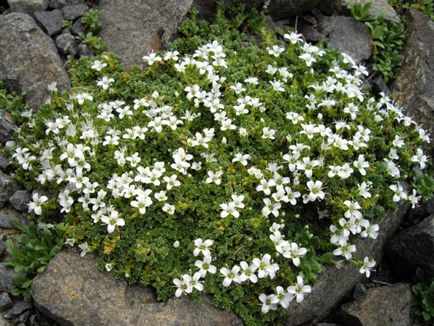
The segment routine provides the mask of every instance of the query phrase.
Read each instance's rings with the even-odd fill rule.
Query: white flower
[[[228,287],[232,282],[239,283],[241,282],[239,273],[240,271],[240,266],[236,265],[234,265],[231,270],[225,267],[222,268],[221,267],[220,272],[223,277],[224,275],[223,286]]]
[[[262,130],[262,138],[265,139],[269,139],[274,140],[275,138],[275,136],[276,130],[268,128],[269,127],[264,127]]]
[[[311,180],[307,182],[307,187],[310,192],[309,193],[307,197],[308,200],[310,201],[314,201],[317,199],[324,199],[325,195],[326,194],[322,191],[322,187],[323,183],[320,181],[313,181]]]
[[[276,271],[280,270],[277,264],[273,264],[271,261],[271,256],[268,254],[264,254],[261,259],[257,258],[252,259],[252,264],[257,267],[258,273],[258,278],[264,278],[268,276],[272,279],[275,277]]]
[[[216,273],[217,269],[214,265],[210,264],[212,263],[212,258],[209,254],[208,256],[205,255],[203,259],[204,260],[196,260],[195,265],[198,269],[199,267],[199,274],[200,272],[202,278],[204,278],[205,277],[207,273],[214,274]]]
[[[403,199],[404,200],[408,198],[407,194],[404,190],[402,186],[399,184],[394,184],[389,186],[389,187],[394,193],[393,200],[394,202],[398,202]]]
[[[367,278],[369,278],[371,273],[372,268],[375,267],[376,263],[375,260],[368,258],[370,257],[365,257],[364,260],[363,264],[359,270],[359,271],[361,274],[365,274]]]
[[[275,45],[270,48],[270,47],[267,48],[268,54],[273,55],[275,57],[279,57],[281,53],[282,53],[286,50],[281,46],[277,45]]]
[[[248,154],[236,153],[233,159],[232,160],[233,163],[238,162],[240,162],[243,166],[247,166],[248,162],[248,160],[252,157]]]
[[[286,309],[289,307],[289,303],[293,300],[293,295],[290,293],[284,290],[284,288],[280,286],[277,286],[275,290],[275,296],[277,297],[278,301],[278,302],[282,307]]]
[[[246,282],[244,281],[248,280],[253,283],[256,283],[258,280],[257,275],[256,277],[255,272],[257,268],[254,264],[249,265],[247,262],[243,261],[240,262],[241,273],[239,277],[241,282]]]
[[[354,167],[355,167],[359,170],[360,174],[364,176],[366,175],[366,171],[365,169],[369,167],[369,164],[366,160],[365,162],[365,158],[363,154],[360,154],[358,157],[357,161],[354,161],[353,163]]]
[[[46,202],[48,199],[49,198],[43,195],[41,196],[40,197],[38,193],[33,193],[32,197],[32,201],[28,203],[28,210],[29,212],[33,211],[35,215],[41,215],[42,213],[42,204]]]
[[[286,258],[288,258],[292,260],[293,263],[297,268],[300,264],[300,257],[304,256],[307,252],[306,248],[299,247],[297,243],[292,243],[288,246],[281,249],[283,249],[282,255]]]
[[[91,68],[92,69],[97,71],[101,71],[103,68],[107,67],[107,64],[106,63],[99,60],[95,60],[92,65]]]
[[[168,203],[165,203],[162,208],[162,210],[170,215],[173,215],[175,213],[175,209],[176,209],[175,205],[172,205]]]
[[[181,281],[180,279],[174,279],[173,282],[177,288],[176,292],[175,290],[175,295],[176,297],[180,297],[183,294],[188,294],[192,292],[193,288],[193,287],[191,283],[191,276],[187,274],[183,274]]]
[[[416,154],[411,157],[411,161],[417,163],[419,163],[420,169],[424,169],[426,166],[427,161],[428,163],[428,159],[421,148],[417,148],[416,153]]]
[[[111,84],[115,81],[113,78],[109,78],[105,76],[101,79],[97,81],[97,86],[101,87],[103,90],[107,90]]]
[[[157,62],[161,62],[163,60],[160,56],[153,52],[152,52],[148,55],[143,56],[143,61],[147,62],[150,66]]]
[[[236,208],[237,208],[241,209],[245,207],[244,203],[243,203],[245,196],[243,195],[232,194],[231,197]]]
[[[126,224],[125,223],[124,219],[119,217],[119,213],[115,210],[111,210],[109,213],[109,215],[104,215],[101,219],[102,222],[106,224],[107,224],[107,229],[108,233],[112,233],[115,229],[116,226],[123,226]]]
[[[303,278],[301,276],[297,276],[297,282],[294,286],[290,286],[286,289],[290,294],[295,295],[297,303],[301,303],[304,299],[304,294],[309,293],[310,293],[312,289],[310,285],[305,285],[304,282]]]
[[[235,218],[238,218],[240,215],[234,202],[230,202],[228,203],[224,203],[220,205],[220,209],[222,210],[220,214],[220,217],[224,218],[230,215],[231,215]]]
[[[211,247],[213,245],[214,241],[209,239],[203,240],[200,238],[194,240],[195,250],[194,248],[193,254],[196,258],[200,253],[205,257],[211,256],[211,253],[209,247]]]
[[[216,185],[220,185],[221,183],[221,178],[223,174],[223,171],[220,170],[215,172],[211,171],[207,171],[208,177],[205,181],[207,183],[215,183]]]
[[[284,34],[284,36],[282,36],[293,44],[296,44],[297,42],[301,42],[303,41],[302,36],[303,38],[302,34],[294,33],[296,32],[292,32],[288,34]]]
[[[261,312],[265,314],[266,313],[267,313],[271,310],[277,310],[277,305],[279,302],[279,300],[276,295],[272,294],[271,295],[261,294],[259,297],[259,299],[262,303]]]
[[[272,214],[276,217],[280,216],[279,215],[279,209],[281,208],[281,204],[277,202],[273,202],[268,198],[264,198],[263,201],[265,205],[262,209],[262,214],[266,217],[267,217],[271,214]]]
[[[356,252],[356,246],[354,245],[348,244],[344,244],[333,251],[333,254],[337,256],[344,256],[346,260],[350,260],[352,257],[352,253]]]

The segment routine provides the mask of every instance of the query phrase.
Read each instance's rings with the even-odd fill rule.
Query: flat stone
[[[65,55],[70,55],[74,57],[77,55],[78,47],[77,48],[78,44],[77,45],[76,39],[72,34],[68,33],[63,33],[58,36],[55,41],[56,45],[60,52],[61,53]]]
[[[44,272],[35,278],[32,285],[33,299],[37,308],[50,318],[62,325],[79,326],[85,325],[100,326],[136,325],[145,326],[168,325],[190,326],[227,325],[235,326],[243,324],[234,314],[220,310],[211,305],[208,299],[204,298],[194,304],[188,297],[170,299],[166,302],[157,302],[151,289],[137,286],[128,286],[125,281],[117,280],[112,273],[98,271],[98,263],[96,257],[90,254],[82,258],[79,254],[72,251],[60,251],[49,264]]]
[[[63,64],[58,54],[52,39],[40,29],[32,17],[23,13],[12,13],[0,16],[0,54],[0,80],[4,80],[8,89],[16,91],[19,93],[25,93],[25,99],[27,103],[33,110],[37,110],[41,104],[45,103],[49,97],[49,92],[47,88],[49,84],[56,82],[59,91],[69,88],[69,79],[63,67]]]
[[[434,81],[434,22],[424,15],[415,9],[411,9],[408,15],[408,19],[406,35],[406,44],[404,50],[404,58],[401,70],[392,86],[392,94],[394,99],[403,106],[404,111],[411,116],[433,137],[434,133],[434,93],[433,89]],[[428,150],[434,155],[434,141],[431,139]]]
[[[0,109],[0,142],[1,144],[5,144],[10,138],[13,133],[18,129],[17,126],[13,124],[12,119],[10,115],[6,110]]]
[[[23,216],[18,212],[13,209],[9,208],[0,208],[0,228],[7,229],[11,229],[14,227],[10,224],[12,220],[18,220],[21,224],[25,223],[25,217]]]
[[[28,210],[28,203],[30,202],[31,196],[29,191],[25,190],[17,190],[9,199],[9,201],[13,208],[20,212],[27,212]]]
[[[43,29],[45,30],[48,35],[52,36],[56,34],[60,33],[63,27],[64,19],[61,11],[56,9],[57,10],[49,11],[35,12],[34,16],[37,22],[42,25]]]
[[[426,274],[434,277],[434,214],[426,218],[416,225],[401,232],[394,236],[387,247],[387,252],[391,259],[390,260],[396,268],[395,269],[401,272],[406,272],[412,276],[417,267],[422,268]]]
[[[87,5],[82,3],[83,4],[69,5],[65,6],[61,8],[65,20],[74,20],[81,17],[89,8]]]
[[[349,55],[356,61],[367,60],[371,55],[371,50],[373,41],[368,27],[363,23],[359,22],[352,17],[340,16],[323,16],[320,20],[320,28],[325,36],[327,36],[327,42],[329,46]]]
[[[37,11],[42,11],[46,9],[47,9],[49,0],[8,0],[8,3],[10,7],[12,12],[22,12],[30,14]]]
[[[391,286],[386,286],[374,288],[367,291],[366,295],[353,302],[345,304],[341,307],[341,317],[344,325],[379,326],[408,326],[413,324],[410,317],[411,303],[411,288],[409,284],[399,283]]]
[[[4,206],[8,201],[10,197],[14,194],[14,192],[18,190],[18,186],[17,185],[12,179],[10,176],[0,171],[0,208]]]
[[[184,19],[194,0],[169,0],[165,1],[149,0],[101,0],[98,5],[101,12],[102,27],[99,34],[107,43],[107,50],[118,54],[121,58],[125,66],[129,67],[134,64],[139,65],[143,64],[143,56],[150,52],[159,50],[167,46],[174,36],[177,31],[179,23]]]

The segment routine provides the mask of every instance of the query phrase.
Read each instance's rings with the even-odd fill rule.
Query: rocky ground
[[[108,48],[121,56],[126,66],[140,64],[143,53],[167,47],[176,36],[176,28],[192,7],[198,7],[203,18],[213,12],[215,0],[123,1],[115,0],[86,1],[82,0],[1,0],[0,6],[0,78],[12,90],[25,93],[26,103],[35,110],[48,98],[47,84],[55,82],[60,90],[70,87],[67,71],[68,58],[93,54],[88,46],[80,41],[79,34],[85,32],[79,18],[90,8],[96,6],[100,9],[103,26],[99,35],[107,42]],[[11,296],[13,270],[0,263],[0,310],[4,319],[0,318],[0,325],[158,325],[242,325],[241,321],[234,315],[217,309],[210,305],[208,298],[194,304],[187,298],[170,300],[166,303],[157,302],[151,289],[129,286],[109,273],[97,273],[97,260],[89,254],[82,259],[73,249],[59,253],[33,284],[33,302],[24,302]],[[376,240],[365,240],[357,246],[362,252],[383,261],[372,278],[364,281],[354,266],[346,265],[340,269],[329,268],[319,278],[313,289],[314,295],[308,296],[304,302],[288,310],[287,325],[311,324],[326,325],[410,325],[411,292],[410,283],[418,266],[434,278],[434,200],[413,210],[403,205],[381,221],[380,234]],[[296,26],[306,39],[316,43],[321,40],[361,61],[370,59],[372,47],[372,39],[367,27],[350,16],[345,7],[351,0],[273,0],[269,4],[271,26]],[[412,9],[408,14],[407,37],[404,52],[404,64],[398,77],[391,85],[387,85],[376,75],[369,76],[375,90],[388,92],[418,121],[434,134],[433,112],[434,108],[434,23],[417,11]],[[23,220],[21,214],[26,211],[30,194],[17,186],[9,174],[13,172],[9,161],[0,153],[0,257],[5,258],[5,240],[15,235],[9,220],[16,218]],[[11,122],[8,112],[0,107],[0,147],[6,143],[16,128]],[[400,17],[385,0],[376,2],[370,12],[375,15],[383,14],[388,20],[399,21]],[[65,27],[64,20],[70,20],[69,26]]]

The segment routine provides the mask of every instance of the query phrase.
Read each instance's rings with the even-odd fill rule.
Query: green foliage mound
[[[360,272],[369,276],[375,263],[370,257],[358,257],[353,241],[358,237],[377,237],[377,218],[401,200],[415,205],[428,190],[417,189],[429,161],[421,148],[430,137],[384,95],[376,101],[370,94],[364,81],[366,69],[347,56],[305,43],[299,34],[288,31],[278,35],[268,29],[262,15],[238,10],[224,14],[220,9],[213,23],[197,22],[194,14],[181,27],[182,37],[175,41],[170,52],[145,55],[145,69],[135,67],[126,72],[115,55],[104,54],[96,58],[81,58],[71,68],[73,88],[68,92],[59,94],[51,84],[52,99],[23,124],[9,150],[18,167],[16,177],[35,191],[29,209],[42,221],[57,219],[55,228],[65,236],[67,245],[78,244],[83,253],[99,253],[100,267],[134,283],[154,286],[159,300],[189,294],[196,300],[205,292],[213,295],[213,302],[220,307],[233,310],[249,325],[274,324],[291,302],[301,303],[306,295],[316,295],[311,286],[324,264],[340,264],[345,260],[360,266]],[[405,189],[403,180],[413,181],[416,189]]]

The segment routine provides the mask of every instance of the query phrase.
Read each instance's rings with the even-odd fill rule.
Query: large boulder
[[[0,17],[0,80],[4,80],[8,88],[21,93],[24,92],[26,101],[31,108],[35,110],[48,99],[49,93],[47,86],[55,81],[59,90],[69,88],[69,79],[57,51],[51,38],[42,31],[30,15],[22,13],[11,13]]]
[[[434,22],[417,10],[411,9],[408,16],[408,21],[406,35],[406,43],[404,53],[404,61],[400,73],[392,86],[392,92],[394,99],[402,105],[405,111],[409,114],[427,130],[431,135],[434,135],[434,93],[433,89],[434,81]],[[431,141],[430,151],[434,154],[434,141]]]
[[[387,252],[391,259],[389,260],[396,266],[395,270],[403,272],[412,275],[417,267],[423,268],[427,275],[434,277],[434,214],[426,218],[416,225],[405,230],[397,234],[390,242],[387,247]]]
[[[366,294],[355,301],[345,304],[341,308],[341,318],[344,325],[379,326],[408,326],[412,324],[410,315],[411,307],[411,288],[409,284],[400,283],[389,286],[378,287],[368,290]]]
[[[242,325],[241,321],[232,314],[213,307],[209,302],[208,298],[203,299],[198,303],[193,303],[187,296],[180,299],[174,298],[165,303],[157,302],[151,289],[137,286],[127,286],[126,282],[114,278],[113,274],[105,272],[99,272],[96,258],[89,254],[82,258],[79,254],[72,251],[62,251],[51,261],[46,270],[35,279],[32,286],[33,298],[37,307],[44,313],[63,325],[159,325],[163,326],[170,325],[206,326],[211,325]],[[313,288],[313,293],[305,298],[302,304],[293,303],[289,308],[285,321],[285,325],[296,325],[321,319],[342,300],[363,277],[355,266],[347,264],[340,269],[333,267],[328,267],[319,277]],[[393,213],[384,218],[380,223],[381,230],[376,240],[362,240],[357,243],[359,257],[370,256],[380,260],[384,244],[397,229],[406,211],[406,207],[401,207]]]
[[[206,297],[195,304],[187,296],[180,299],[174,298],[165,303],[156,301],[153,291],[149,288],[134,286],[128,286],[125,281],[116,280],[112,273],[98,271],[98,263],[95,256],[87,255],[83,258],[78,254],[71,251],[62,251],[51,261],[44,273],[36,277],[32,285],[33,298],[37,308],[49,317],[63,325],[78,326],[90,325],[95,326],[126,325],[155,326],[173,325],[184,326],[209,326],[213,325],[232,326],[242,325],[242,323],[234,314],[220,310],[211,305]]]
[[[99,35],[106,41],[108,50],[117,53],[123,60],[124,66],[130,66],[134,64],[143,64],[142,57],[149,52],[156,51],[167,45],[177,31],[178,25],[184,18],[191,7],[193,0],[169,0],[165,1],[153,0],[101,0],[99,4],[99,9],[101,10],[102,28]]]

